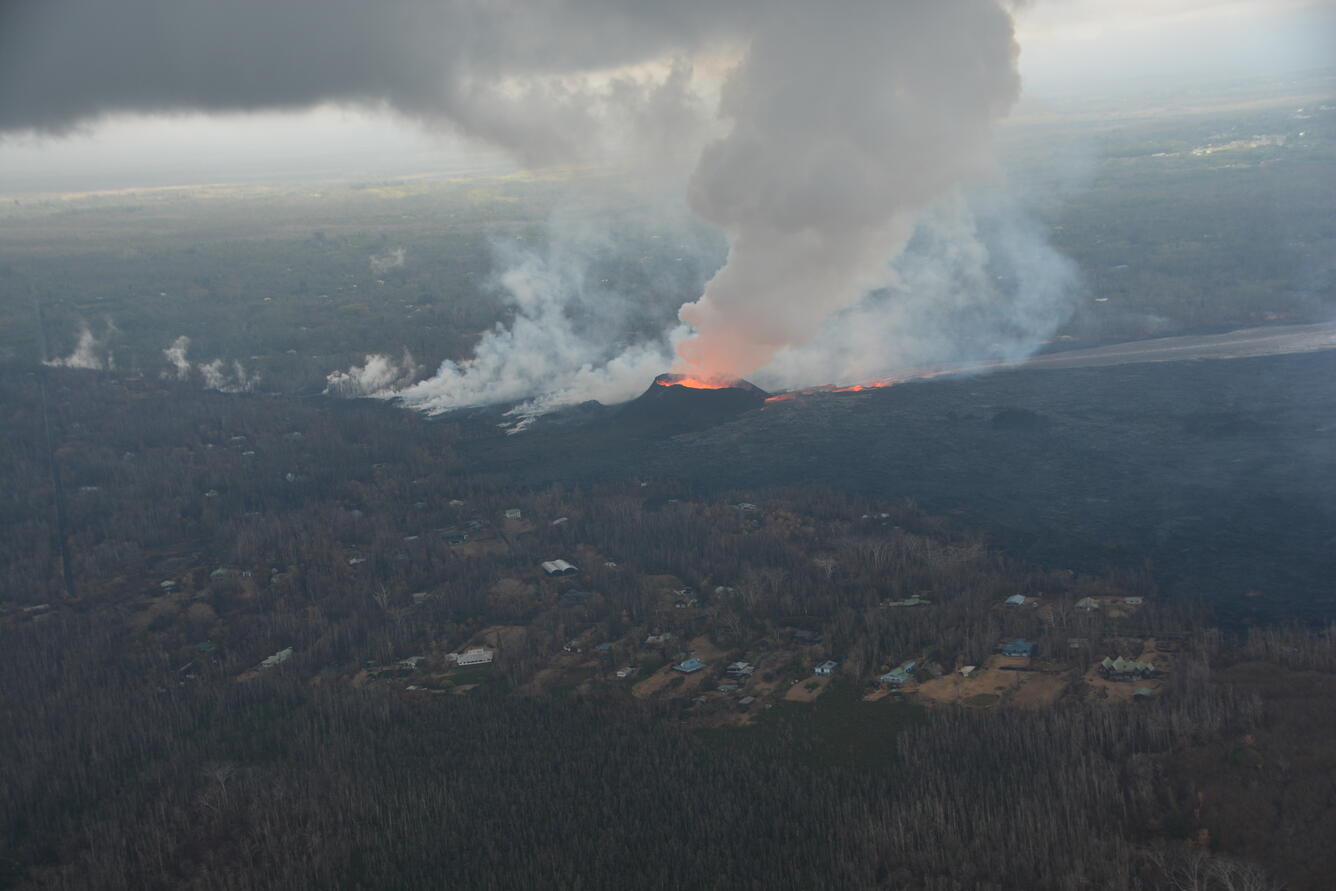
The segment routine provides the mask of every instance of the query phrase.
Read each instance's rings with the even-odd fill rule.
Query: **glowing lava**
[[[772,396],[766,399],[767,403],[793,400],[799,397],[827,393],[851,393],[883,388],[892,386],[901,381],[894,379],[883,379],[863,383],[845,386],[826,385],[793,391]]]
[[[679,386],[692,389],[712,390],[727,389],[735,386],[735,382],[705,380],[684,375],[664,374],[655,378],[654,384],[666,387]]]

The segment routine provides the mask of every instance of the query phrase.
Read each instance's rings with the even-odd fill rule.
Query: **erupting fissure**
[[[712,390],[726,389],[736,387],[738,382],[734,381],[704,379],[678,374],[663,374],[656,377],[654,381],[655,385],[665,387],[679,386],[691,389]]]

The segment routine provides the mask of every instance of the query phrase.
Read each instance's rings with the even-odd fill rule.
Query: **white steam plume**
[[[164,355],[174,369],[174,375],[177,380],[185,380],[190,376],[192,365],[187,356],[190,340],[188,336],[182,335],[177,337],[169,347],[163,350]],[[167,377],[169,373],[164,371],[163,376]]]
[[[766,389],[794,389],[817,384],[853,384],[911,375],[928,368],[986,362],[1016,362],[1028,357],[1066,320],[1080,286],[1075,264],[1051,248],[1039,223],[1005,193],[988,192],[969,201],[957,194],[928,210],[908,246],[892,267],[893,284],[868,294],[854,306],[830,316],[807,345],[783,349],[754,379]]]
[[[370,272],[374,275],[380,275],[392,269],[401,267],[405,264],[406,252],[405,247],[396,247],[370,256],[369,261]]]
[[[240,361],[232,361],[230,365],[220,358],[205,362],[192,363],[187,356],[191,338],[182,334],[174,340],[171,345],[163,350],[164,356],[172,366],[172,371],[164,371],[161,375],[165,378],[174,376],[176,380],[187,381],[195,370],[200,374],[205,388],[228,393],[248,392],[254,390],[261,378],[259,372],[248,372]]]
[[[397,389],[409,385],[418,376],[420,368],[406,348],[400,360],[384,354],[368,354],[362,365],[354,365],[346,371],[335,371],[327,376],[326,394],[348,397],[372,397],[393,395]]]
[[[912,233],[916,215],[964,181],[989,171],[990,128],[1019,97],[1011,17],[993,0],[957,0],[951,3],[859,3],[858,15],[835,15],[820,4],[801,4],[764,20],[753,37],[748,55],[725,84],[721,112],[734,122],[730,134],[705,150],[691,183],[691,203],[698,214],[730,231],[730,257],[698,301],[682,308],[681,318],[697,332],[678,346],[684,370],[701,377],[736,378],[761,369],[779,349],[808,343],[829,313],[856,303],[869,290],[888,283],[887,259],[898,253]]]
[[[546,240],[539,248],[511,239],[495,241],[496,264],[503,269],[494,286],[513,315],[508,323],[498,324],[479,339],[472,358],[462,362],[445,361],[433,377],[392,393],[408,405],[430,412],[494,403],[519,403],[514,412],[522,417],[589,400],[611,403],[634,397],[672,363],[673,343],[687,332],[671,319],[683,296],[697,290],[717,264],[720,253],[716,235],[692,222],[683,206],[641,194],[598,195],[599,213],[587,207],[565,206],[549,223]],[[620,270],[616,284],[599,271],[609,267]],[[609,203],[619,206],[615,215],[606,212]]]
[[[45,360],[44,364],[51,367],[62,367],[89,370],[104,370],[114,368],[114,360],[108,348],[108,343],[117,331],[114,325],[108,320],[105,333],[100,338],[94,335],[86,323],[82,323],[76,345],[71,354],[65,357]]]
[[[216,358],[207,363],[198,363],[196,367],[204,378],[205,388],[228,393],[251,392],[259,383],[260,375],[246,370],[240,361],[232,361],[230,370],[224,360]]]

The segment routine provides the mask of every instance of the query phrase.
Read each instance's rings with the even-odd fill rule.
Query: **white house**
[[[483,647],[474,647],[457,654],[451,654],[454,658],[446,657],[459,667],[491,663],[494,659],[494,651]]]

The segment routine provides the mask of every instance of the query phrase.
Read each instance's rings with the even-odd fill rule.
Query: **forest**
[[[1023,564],[950,519],[810,485],[712,496],[668,479],[575,487],[517,486],[501,474],[474,475],[458,449],[470,430],[373,403],[222,394],[130,376],[51,369],[0,377],[15,422],[4,428],[3,510],[0,698],[9,719],[0,731],[0,873],[7,887],[143,887],[438,887],[444,879],[489,887],[933,888],[1323,888],[1336,865],[1314,841],[1336,830],[1331,698],[1336,691],[1336,630],[1319,626],[1220,627],[1207,604],[1165,601],[1144,574],[1084,575]],[[1104,655],[1135,657],[1146,647],[1161,669],[1142,697],[1098,674]],[[995,693],[941,695],[965,664],[998,681]],[[926,667],[906,689],[886,691],[874,678],[909,657]],[[491,665],[452,669],[446,655],[473,643],[494,648]],[[756,664],[745,709],[722,668],[743,659]],[[575,577],[548,577],[537,564],[563,554],[582,569]],[[1038,645],[1028,660],[994,655],[1015,636]],[[704,659],[707,670],[678,678],[679,647]],[[812,680],[823,659],[839,663],[834,677]]]
[[[617,349],[658,338],[726,257],[724,235],[601,169],[551,169],[540,173],[452,172],[355,182],[308,179],[0,196],[0,852],[0,889],[598,888],[1219,891],[1326,891],[1336,868],[1336,592],[1332,587],[1332,353],[970,376],[788,401],[702,421],[586,403],[541,419],[519,435],[501,406],[431,417],[330,385],[329,375],[382,352],[408,380],[469,357],[482,336],[514,318],[518,289],[578,284],[572,326]],[[1330,320],[1336,304],[1336,119],[1329,71],[1246,86],[1191,107],[1037,110],[1001,130],[998,192],[1028,195],[1022,213],[1079,271],[1070,307],[1043,351],[1172,333]]]

